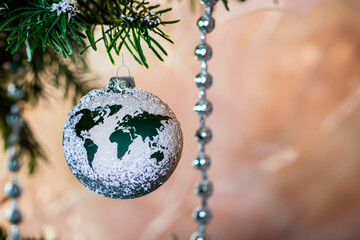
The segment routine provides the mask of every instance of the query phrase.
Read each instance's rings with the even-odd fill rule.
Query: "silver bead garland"
[[[201,73],[197,74],[194,81],[200,90],[199,95],[200,100],[192,109],[197,112],[200,118],[200,127],[196,132],[195,136],[199,144],[199,155],[193,160],[192,164],[196,169],[201,171],[202,180],[196,184],[195,191],[202,199],[200,207],[194,208],[193,217],[199,224],[198,232],[192,233],[191,240],[208,240],[210,239],[206,232],[206,226],[212,219],[213,215],[211,210],[207,205],[207,201],[213,192],[213,184],[207,178],[207,171],[211,164],[211,159],[205,152],[205,145],[211,141],[212,137],[212,132],[210,128],[206,127],[205,122],[205,118],[211,114],[213,109],[211,102],[206,99],[206,90],[211,87],[213,80],[212,76],[208,72],[207,61],[211,59],[212,55],[212,47],[206,43],[206,35],[214,30],[215,26],[215,20],[212,16],[213,9],[218,0],[202,0],[201,3],[205,5],[205,14],[199,18],[197,24],[201,32],[201,42],[195,49],[195,56],[201,63]]]
[[[11,232],[7,240],[20,240],[18,225],[22,222],[23,216],[18,208],[18,204],[17,199],[21,196],[22,190],[18,183],[17,179],[16,172],[20,170],[21,166],[21,162],[17,155],[16,145],[18,144],[20,134],[23,124],[23,119],[19,109],[16,103],[24,98],[25,94],[23,90],[15,85],[11,84],[8,88],[8,95],[14,103],[11,107],[10,112],[7,116],[6,119],[7,124],[11,127],[11,132],[8,138],[8,142],[9,146],[7,150],[7,154],[9,158],[9,161],[7,166],[10,173],[10,180],[5,186],[5,193],[8,198],[12,200],[11,206],[6,212],[6,216],[7,220],[11,223]]]

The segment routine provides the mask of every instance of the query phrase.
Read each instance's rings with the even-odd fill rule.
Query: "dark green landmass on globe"
[[[117,113],[122,107],[122,105],[107,105],[104,107],[100,107],[92,111],[88,109],[83,109],[76,113],[75,116],[82,114],[81,118],[75,126],[76,135],[82,139],[84,139],[84,137],[80,135],[82,131],[88,131],[92,128],[100,123],[104,123],[104,116],[106,112],[106,108],[110,109],[109,117]],[[94,159],[96,153],[98,149],[98,146],[91,139],[87,138],[86,137],[84,144],[85,150],[86,148],[89,164],[92,168],[92,163]]]
[[[120,159],[122,158],[129,149],[130,144],[132,143],[132,139],[129,133],[123,132],[123,130],[119,129],[121,130],[117,130],[112,133],[109,138],[110,142],[116,142],[117,144],[117,158]]]
[[[92,163],[94,159],[96,153],[98,149],[98,147],[91,139],[87,138],[86,140],[85,138],[84,146],[87,152],[88,160],[89,162],[89,164],[92,168]]]
[[[122,107],[122,105],[107,105],[104,107],[99,107],[93,111],[92,111],[88,109],[83,109],[76,113],[75,116],[78,116],[79,114],[83,114],[77,124],[75,125],[76,135],[82,139],[84,138],[81,135],[81,131],[88,131],[92,128],[100,123],[104,123],[104,116],[106,112],[105,109],[108,108],[110,109],[110,113],[109,116],[111,116],[117,113]],[[94,119],[99,118],[96,120]]]
[[[158,162],[162,161],[164,158],[164,153],[160,151],[158,151],[154,153],[151,155],[151,158],[155,158],[157,161]]]
[[[124,116],[122,120],[117,123],[119,124],[116,129],[122,128],[121,127],[129,130],[131,134],[133,139],[135,139],[135,135],[141,135],[143,142],[147,136],[150,140],[154,140],[154,137],[158,135],[158,130],[160,130],[163,125],[160,121],[166,120],[166,121],[170,119],[170,117],[156,114],[151,114],[145,111],[143,113],[139,114],[138,114],[133,117],[129,115]]]
[[[147,136],[151,142],[158,134],[158,132],[163,130],[164,126],[162,121],[168,121],[171,117],[155,114],[151,114],[145,111],[134,116],[128,115],[124,116],[122,120],[118,122],[113,132],[109,137],[109,141],[112,143],[117,143],[117,157],[120,161],[127,152],[130,152],[129,147],[135,138],[140,136],[144,142]],[[92,167],[92,163],[96,154],[98,147],[93,140],[85,136],[81,136],[81,131],[88,131],[99,124],[104,123],[105,118],[109,117],[117,113],[122,107],[121,105],[107,105],[104,107],[99,107],[92,111],[88,109],[83,109],[76,113],[75,116],[82,115],[75,127],[76,136],[84,140],[84,146],[87,152],[87,155],[90,167]],[[164,153],[159,150],[149,156],[159,162],[164,159]],[[154,142],[148,146],[153,149],[159,147],[164,150],[166,147],[160,146],[155,142]],[[110,113],[107,114],[106,108],[110,108]]]
[[[116,127],[116,131],[110,135],[110,142],[116,142],[118,146],[117,149],[117,155],[118,159],[121,159],[129,149],[129,147],[132,142],[136,137],[141,136],[144,142],[147,136],[151,141],[155,139],[153,138],[158,135],[158,131],[161,131],[161,127],[163,127],[161,121],[165,120],[166,121],[170,119],[170,117],[161,115],[151,114],[145,111],[142,113],[134,116],[128,115],[124,116],[122,120],[118,122],[118,126]],[[155,158],[158,162],[163,160],[164,156],[162,152],[158,153],[154,153],[150,158]],[[130,132],[124,132],[123,129],[126,129]]]

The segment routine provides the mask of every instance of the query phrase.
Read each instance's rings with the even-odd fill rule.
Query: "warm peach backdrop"
[[[215,31],[208,37],[215,53],[209,67],[215,82],[208,95],[214,106],[214,112],[207,124],[213,129],[214,137],[208,148],[214,162],[208,174],[215,185],[215,195],[209,200],[215,216],[208,229],[213,240],[360,240],[360,80],[360,5],[358,0],[318,1],[280,0],[276,10],[269,10],[273,1],[249,0],[244,4],[231,1],[231,12],[227,14],[219,4],[215,16],[217,24]],[[175,7],[172,16],[183,20],[168,30],[175,41],[176,45],[166,45],[170,55],[164,64],[150,58],[150,71],[140,67],[125,53],[126,63],[130,67],[138,87],[154,93],[170,105],[181,122],[185,139],[183,158],[171,179],[158,190],[147,196],[133,200],[113,200],[100,197],[84,188],[71,173],[62,154],[61,141],[63,124],[72,106],[70,102],[62,102],[59,93],[54,100],[41,103],[37,109],[27,111],[26,115],[51,159],[50,164],[44,164],[35,177],[20,176],[25,189],[20,205],[27,220],[20,226],[25,235],[42,233],[49,239],[100,240],[170,240],[174,232],[181,240],[188,239],[197,226],[191,217],[193,208],[199,204],[199,198],[193,194],[193,187],[201,175],[191,167],[191,161],[197,152],[194,133],[198,126],[198,117],[191,110],[197,99],[197,89],[192,79],[199,71],[199,63],[193,58],[193,50],[199,41],[199,32],[194,23],[200,15],[200,8],[192,13],[187,1],[172,1],[167,4]],[[91,54],[92,69],[103,80],[98,83],[102,88],[117,70],[109,62],[104,51]],[[7,171],[0,169],[2,185],[7,180]],[[2,205],[0,214],[1,222],[5,222]]]

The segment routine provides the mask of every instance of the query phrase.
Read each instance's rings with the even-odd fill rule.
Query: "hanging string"
[[[201,42],[195,49],[195,56],[200,62],[201,72],[196,76],[194,80],[199,89],[199,101],[192,109],[197,112],[200,118],[200,127],[196,132],[196,137],[199,144],[199,155],[193,160],[192,165],[197,169],[201,171],[202,180],[196,184],[195,191],[201,198],[201,205],[194,210],[193,215],[194,219],[199,223],[198,231],[192,234],[191,240],[209,240],[209,237],[206,233],[206,226],[212,219],[212,212],[208,205],[208,198],[213,194],[213,184],[208,180],[207,171],[210,166],[211,160],[210,156],[205,153],[205,145],[211,141],[212,137],[212,130],[206,126],[205,120],[213,111],[212,103],[206,99],[206,90],[211,87],[213,79],[210,73],[208,73],[208,67],[207,63],[212,57],[212,47],[206,43],[206,34],[212,32],[215,26],[215,21],[212,15],[213,9],[218,0],[202,0],[201,3],[205,5],[205,14],[200,17],[197,24],[201,32],[200,38]]]

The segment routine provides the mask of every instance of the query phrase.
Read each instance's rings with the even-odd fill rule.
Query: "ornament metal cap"
[[[117,76],[115,77],[111,77],[110,80],[109,84],[109,88],[115,92],[119,92],[128,88],[134,88],[135,86],[135,82],[133,77],[131,76]]]

